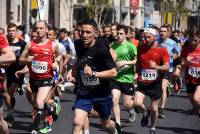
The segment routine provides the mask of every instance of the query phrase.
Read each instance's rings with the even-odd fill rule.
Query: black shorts
[[[24,75],[22,75],[18,78],[15,77],[15,72],[8,72],[10,73],[6,72],[7,85],[8,89],[11,85],[12,82],[13,84],[13,82],[18,84],[19,86],[20,88],[23,83]]]
[[[37,91],[38,93],[38,89],[39,87],[52,86],[53,84],[53,78],[45,78],[47,79],[38,80],[30,79],[29,83],[30,81],[30,85],[32,92],[36,93]]]
[[[167,72],[169,71],[165,72],[164,71],[163,78],[163,79],[170,80],[170,79],[172,72]]]
[[[187,93],[195,93],[197,86],[200,86],[200,84],[198,84],[186,83],[186,89]]]
[[[157,100],[160,99],[160,98],[162,94],[162,89],[161,82],[154,82],[149,84],[145,84],[138,82],[138,86],[136,90],[137,91],[138,91],[144,94],[145,95],[150,96],[148,97],[153,98]]]
[[[128,95],[129,95],[133,96],[135,91],[133,84],[129,83],[123,83],[113,80],[111,84],[111,89],[116,89],[120,90],[123,94]]]

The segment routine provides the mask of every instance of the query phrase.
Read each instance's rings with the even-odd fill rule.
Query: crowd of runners
[[[50,26],[44,21],[37,21],[33,27],[29,35],[25,33],[23,27],[12,23],[7,26],[7,29],[0,28],[0,65],[1,69],[0,76],[0,134],[9,134],[9,127],[12,127],[15,122],[14,112],[17,93],[26,95],[28,101],[32,107],[31,115],[32,123],[29,133],[35,134],[40,133],[49,133],[52,129],[52,124],[58,119],[61,108],[60,102],[62,85],[67,81],[75,84],[74,93],[76,96],[76,100],[72,108],[74,112],[73,128],[72,134],[89,134],[89,120],[88,115],[99,116],[102,127],[110,134],[120,134],[124,132],[121,125],[120,100],[122,95],[122,104],[129,114],[129,122],[135,121],[137,114],[142,113],[143,115],[141,122],[142,127],[148,127],[148,118],[151,117],[150,134],[155,134],[157,118],[164,118],[167,116],[165,112],[165,107],[172,88],[177,94],[185,86],[188,97],[193,107],[193,113],[196,113],[200,118],[200,31],[195,29],[190,32],[173,31],[170,26],[166,25],[159,27],[152,26],[144,29],[139,29],[117,23],[108,25],[98,28],[96,22],[91,19],[84,19],[78,22],[71,34],[65,28],[57,29]],[[150,106],[144,106],[144,100],[147,95],[151,100]],[[3,111],[3,105],[6,107],[7,111]]]

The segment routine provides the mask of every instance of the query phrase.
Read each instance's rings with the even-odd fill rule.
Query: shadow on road
[[[28,131],[23,134],[25,134],[29,133],[27,132],[30,131],[30,125],[33,123],[29,122],[28,123],[28,118],[31,118],[30,112],[26,112],[17,110],[15,110],[14,114],[15,118],[19,118],[18,119],[20,118],[20,121],[15,120],[15,121],[11,129],[13,130],[16,129],[14,130],[19,130]],[[12,134],[12,133],[13,132],[9,133]]]
[[[155,128],[159,129],[168,130],[169,131],[173,131],[174,133],[183,134],[200,134],[200,130],[190,129],[185,128],[171,127],[160,127],[158,126]]]
[[[101,131],[106,133],[106,132],[102,127],[100,124],[94,123],[90,123],[90,126],[92,126],[99,129]],[[122,130],[122,134],[137,134],[132,132],[127,132]],[[129,127],[127,126],[122,126],[125,127]]]
[[[26,132],[27,134],[29,130],[30,132],[30,128],[31,122],[18,121],[14,121],[16,122],[13,124],[12,130],[17,129],[15,130],[19,130],[28,131]],[[10,134],[12,134],[11,132]],[[14,133],[13,132],[13,134],[14,134]]]
[[[192,109],[185,110],[183,109],[177,109],[165,108],[166,111],[168,111],[180,113],[187,115],[195,115],[195,112],[192,111]]]

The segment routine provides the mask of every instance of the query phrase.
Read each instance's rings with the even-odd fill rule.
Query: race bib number
[[[156,80],[157,76],[157,70],[149,69],[142,69],[141,71],[142,79],[145,80]]]
[[[82,82],[84,86],[95,86],[100,84],[100,82],[99,78],[91,77],[84,75],[83,71],[80,72],[81,76]]]
[[[48,63],[46,62],[37,61],[33,60],[32,63],[31,67],[33,71],[33,72],[41,74],[46,72],[47,70]]]
[[[189,75],[193,77],[199,77],[200,73],[200,68],[198,67],[196,67],[190,66],[188,72]]]

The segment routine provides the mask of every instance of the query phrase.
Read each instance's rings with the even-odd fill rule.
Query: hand
[[[187,58],[187,62],[191,62],[193,58],[193,57],[188,56]]]
[[[182,72],[178,69],[177,69],[171,74],[176,77],[180,77],[180,72]]]
[[[29,56],[26,58],[28,63],[32,62],[32,61],[34,57],[35,56]]]
[[[117,68],[118,67],[123,67],[125,65],[125,61],[116,61]]]
[[[75,82],[75,79],[72,75],[72,71],[69,71],[66,76],[67,81],[71,82]]]
[[[15,74],[16,78],[19,79],[19,77],[24,73],[21,71],[16,71]]]
[[[59,66],[57,62],[55,62],[52,64],[52,68],[55,70],[58,70]]]
[[[137,80],[138,76],[137,72],[136,74],[135,72],[134,79],[135,80]]]
[[[84,74],[88,76],[92,76],[92,71],[91,67],[86,64],[84,68]]]
[[[150,67],[156,69],[157,64],[156,66],[156,62],[153,61],[149,61]]]

